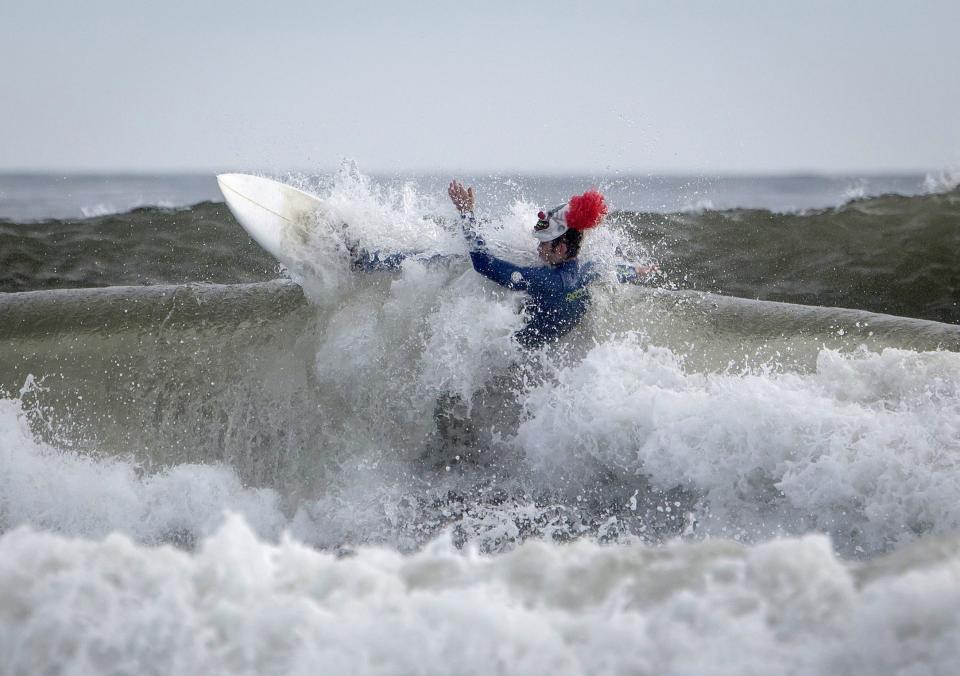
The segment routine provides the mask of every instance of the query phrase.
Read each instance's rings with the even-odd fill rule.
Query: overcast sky
[[[678,172],[817,172],[934,170],[960,168],[960,0],[834,1],[548,2],[339,2],[315,0],[245,3],[237,0],[91,1],[0,0],[0,170],[324,170],[348,156],[365,171]]]

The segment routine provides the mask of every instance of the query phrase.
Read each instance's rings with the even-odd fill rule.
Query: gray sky
[[[581,2],[325,2],[321,0],[265,3],[219,0],[187,2],[0,0],[0,170],[206,170],[211,169],[324,170],[349,156],[365,171],[686,172],[738,172],[934,170],[960,167],[960,1],[878,1]]]

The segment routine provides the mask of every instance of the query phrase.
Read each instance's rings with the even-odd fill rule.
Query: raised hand
[[[455,206],[461,214],[469,213],[474,211],[475,203],[475,197],[472,187],[466,188],[454,178],[448,186],[448,195]]]

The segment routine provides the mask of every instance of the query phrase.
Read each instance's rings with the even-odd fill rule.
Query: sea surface
[[[531,355],[510,338],[522,322],[523,298],[483,279],[470,268],[442,176],[369,176],[347,162],[337,172],[276,176],[325,199],[327,206],[304,235],[295,266],[281,267],[248,238],[221,202],[214,176],[0,176],[0,673],[713,674],[952,674],[960,657],[960,196],[957,175],[721,177],[601,176],[462,176],[477,187],[481,227],[493,248],[515,261],[532,261],[535,213],[593,185],[607,193],[612,209],[604,228],[590,235],[582,254],[609,271],[618,262],[656,263],[661,270],[644,285],[620,285],[612,272],[595,284],[589,317],[563,341]],[[391,272],[357,272],[349,264],[355,250],[428,252]]]

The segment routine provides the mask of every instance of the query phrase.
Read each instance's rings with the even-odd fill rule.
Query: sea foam
[[[244,515],[255,530],[265,536],[276,536],[285,522],[279,510],[276,493],[268,489],[249,489],[242,486],[235,472],[227,466],[182,464],[151,474],[146,473],[134,462],[121,458],[104,457],[54,447],[37,439],[31,430],[20,399],[0,399],[0,526],[0,532],[26,525],[67,535],[101,537],[112,532],[123,532],[143,542],[174,541],[190,545],[196,537],[212,532],[222,521],[224,510],[230,509]]]
[[[596,346],[578,366],[558,371],[555,378],[529,394],[525,404],[528,415],[515,440],[544,479],[559,484],[593,471],[614,472],[624,481],[645,478],[664,491],[679,485],[698,496],[701,532],[756,541],[758,537],[815,530],[832,533],[844,550],[878,551],[925,533],[953,533],[960,529],[960,433],[960,355],[950,352],[919,353],[894,349],[845,355],[827,349],[820,352],[814,374],[759,369],[717,373],[686,372],[680,356],[668,349],[647,345],[635,335]]]
[[[0,657],[9,673],[91,672],[138,673],[272,674],[315,673],[317,668],[342,674],[639,673],[697,674],[948,673],[956,661],[960,630],[955,609],[960,600],[960,555],[956,541],[934,551],[918,546],[911,561],[862,567],[837,560],[825,536],[778,540],[752,548],[718,540],[660,547],[532,543],[495,558],[455,550],[441,539],[412,557],[377,548],[363,548],[346,557],[311,550],[288,538],[275,545],[261,542],[240,517],[233,517],[191,554],[166,547],[148,549],[116,534],[99,541],[72,540],[23,528],[0,537]]]

